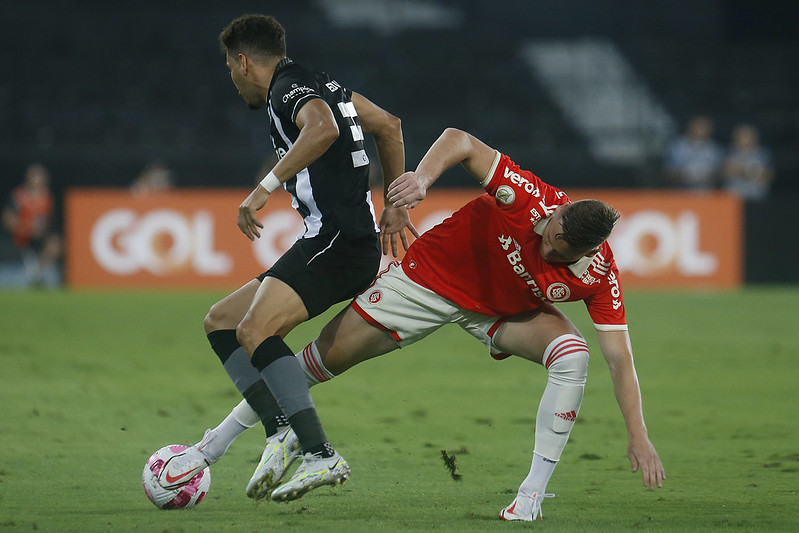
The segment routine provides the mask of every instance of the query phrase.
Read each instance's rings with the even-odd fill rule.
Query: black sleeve
[[[306,75],[301,71],[282,74],[274,84],[271,91],[271,97],[272,105],[278,115],[288,118],[295,123],[297,114],[303,105],[314,98],[322,98],[317,88],[317,84],[314,78],[310,74]]]

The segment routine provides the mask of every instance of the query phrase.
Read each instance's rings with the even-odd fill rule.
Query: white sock
[[[519,491],[531,497],[535,493],[539,495],[544,494],[548,483],[557,465],[557,461],[553,461],[546,459],[538,454],[534,454],[530,471],[528,475],[520,486]]]
[[[257,414],[254,422],[250,425],[245,425],[238,420],[238,418],[243,418],[247,421],[246,415],[242,415],[243,409],[240,409],[241,404],[238,404],[233,410],[213,431],[208,433],[206,437],[198,444],[198,448],[201,449],[209,461],[214,462],[221,458],[235,439],[258,421]]]
[[[306,376],[309,386],[313,386],[331,379],[336,376],[325,367],[315,341],[313,341],[306,346],[300,353],[295,354]]]
[[[519,490],[531,496],[533,492],[543,494],[565,447],[581,405],[587,374],[589,353],[587,345],[581,337],[569,334],[554,339],[545,350],[542,362],[549,372],[548,381],[540,402],[536,418],[535,445],[533,459],[530,471]]]
[[[253,427],[255,425],[260,421],[260,417],[249,404],[245,398],[232,410],[231,414],[239,423],[247,428]]]

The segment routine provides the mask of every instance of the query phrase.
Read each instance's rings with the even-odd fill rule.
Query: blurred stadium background
[[[266,116],[247,111],[232,85],[216,40],[222,26],[244,12],[271,12],[287,27],[291,57],[327,70],[403,119],[408,165],[411,169],[446,125],[466,129],[558,186],[571,189],[661,193],[663,150],[691,116],[704,113],[716,121],[716,139],[726,144],[736,123],[754,123],[775,159],[776,179],[768,200],[742,204],[744,283],[799,283],[799,250],[787,237],[799,227],[799,68],[798,2],[739,0],[292,0],[281,2],[0,0],[0,199],[3,203],[33,161],[49,166],[60,219],[73,188],[117,188],[117,192],[93,193],[94,205],[132,199],[128,187],[148,164],[160,160],[171,170],[181,204],[191,205],[197,193],[210,193],[224,215],[216,243],[248,243],[227,217],[271,155]],[[186,291],[0,291],[0,529],[56,531],[193,530],[250,531],[262,524],[289,531],[350,531],[508,530],[494,517],[499,503],[505,505],[527,463],[533,413],[508,408],[509,398],[537,397],[545,381],[515,360],[494,363],[471,338],[448,328],[395,357],[360,367],[313,394],[333,440],[343,446],[359,477],[341,494],[321,494],[302,506],[254,507],[241,490],[261,452],[261,431],[247,433],[216,468],[211,497],[196,514],[156,514],[139,489],[139,472],[150,452],[168,441],[188,443],[239,399],[201,335],[202,316],[224,292],[199,286]],[[551,488],[559,494],[544,524],[566,531],[796,531],[797,437],[795,389],[797,286],[748,287],[739,291],[694,292],[694,288],[626,292],[648,421],[670,476],[666,488],[654,494],[634,490],[640,479],[626,472],[625,433],[586,313],[571,307],[595,354],[580,424]],[[705,209],[717,241],[740,239],[718,210]],[[456,197],[455,188],[478,188],[463,172],[451,171],[435,188]],[[441,449],[456,450],[464,479],[453,484],[439,459]],[[312,339],[329,314],[301,326],[289,341],[299,347]],[[152,210],[178,203],[174,198],[147,198]],[[245,277],[260,268],[249,249]],[[98,471],[114,482],[98,483]]]
[[[799,51],[799,10],[796,3],[744,0],[552,1],[536,0],[326,0],[279,2],[78,2],[48,0],[33,2],[0,1],[0,34],[6,53],[0,67],[0,197],[6,199],[31,162],[40,161],[50,168],[59,205],[68,187],[128,186],[148,163],[160,160],[170,168],[177,187],[250,187],[269,156],[268,124],[262,113],[247,113],[230,80],[215,38],[223,25],[244,12],[272,13],[287,27],[289,55],[308,65],[323,68],[403,119],[408,166],[412,168],[446,125],[468,130],[562,188],[662,188],[662,151],[690,117],[704,113],[716,122],[716,138],[726,145],[732,128],[741,121],[756,125],[775,159],[776,177],[769,200],[745,205],[745,280],[749,282],[799,282],[798,272],[770,268],[777,261],[799,259],[797,249],[784,250],[781,227],[799,227],[795,203],[799,196],[799,70],[795,67]],[[473,186],[466,174],[451,171],[440,180],[441,186]]]

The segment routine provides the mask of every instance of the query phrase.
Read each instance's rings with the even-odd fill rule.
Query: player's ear
[[[237,62],[238,60],[239,65],[244,73],[246,75],[249,69],[249,61],[246,55],[239,53],[237,57]]]

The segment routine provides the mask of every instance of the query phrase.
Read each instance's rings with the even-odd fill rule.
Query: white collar
[[[594,255],[590,256],[584,256],[572,264],[566,265],[568,268],[576,277],[581,278],[587,271],[591,265],[595,257]],[[545,229],[550,221],[550,217],[546,217],[535,224],[533,230],[540,236],[542,236]]]

